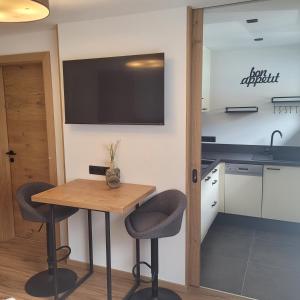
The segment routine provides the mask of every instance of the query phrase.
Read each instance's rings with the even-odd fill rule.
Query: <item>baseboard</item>
[[[166,288],[177,291],[182,292],[186,292],[188,288],[184,285],[177,284],[162,280],[159,280],[159,285]],[[129,272],[123,271],[115,269],[112,269],[112,276],[120,278],[129,280],[133,280],[133,275]],[[67,264],[74,267],[87,269],[89,266],[89,264],[85,262],[81,262],[69,259],[68,258]],[[97,273],[106,274],[106,268],[101,266],[98,266],[94,265],[94,271]],[[150,278],[142,275],[142,279],[146,280],[150,280]]]

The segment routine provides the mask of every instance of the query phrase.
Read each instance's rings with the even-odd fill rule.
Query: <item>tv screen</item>
[[[164,125],[164,53],[153,54],[91,59],[63,61],[63,67],[65,106],[65,120],[66,124],[147,124]]]

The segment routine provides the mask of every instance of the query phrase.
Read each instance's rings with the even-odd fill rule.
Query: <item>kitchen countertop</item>
[[[214,144],[210,144],[202,143],[202,159],[209,160],[214,160],[214,162],[210,164],[205,168],[202,168],[201,177],[202,179],[208,175],[218,164],[222,162],[229,163],[246,164],[267,165],[290,166],[300,166],[300,148],[296,147],[274,147],[272,150],[275,157],[283,157],[280,159],[271,157],[269,147],[265,146],[256,146],[234,145]]]

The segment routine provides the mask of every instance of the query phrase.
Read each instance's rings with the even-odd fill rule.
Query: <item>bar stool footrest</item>
[[[56,250],[56,252],[58,252],[64,249],[68,250],[67,251],[67,254],[58,260],[57,259],[57,263],[65,260],[70,256],[71,252],[71,248],[69,246],[65,245],[64,246],[58,247]]]
[[[144,261],[142,261],[138,264],[134,265],[133,269],[132,270],[132,274],[135,279],[137,279],[138,277],[136,270],[137,270],[137,266],[140,265],[144,265],[151,270],[151,268],[152,268],[150,264]],[[152,283],[153,281],[153,277],[152,275],[152,279],[149,280],[139,279],[141,281],[139,282],[146,283]]]

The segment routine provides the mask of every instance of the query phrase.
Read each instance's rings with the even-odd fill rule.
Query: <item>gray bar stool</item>
[[[130,300],[146,300],[150,299],[161,300],[177,300],[181,299],[176,293],[170,290],[158,287],[158,239],[173,236],[179,233],[182,222],[183,214],[187,204],[186,196],[182,192],[175,190],[168,190],[155,196],[133,212],[126,218],[125,225],[129,235],[136,239],[151,239],[151,261],[152,287],[139,290],[131,296]]]
[[[54,296],[53,263],[54,265],[53,252],[66,248],[69,253],[59,260],[60,261],[64,260],[70,255],[71,251],[70,247],[66,246],[60,247],[56,250],[56,245],[52,245],[53,235],[53,231],[50,225],[50,206],[45,204],[36,203],[32,202],[31,197],[33,195],[54,188],[55,186],[47,183],[39,182],[32,183],[29,183],[22,186],[16,191],[16,196],[22,215],[24,219],[33,222],[46,223],[48,266],[48,270],[39,273],[30,278],[25,285],[25,289],[28,294],[35,297],[49,297]],[[75,286],[77,279],[77,274],[69,269],[62,268],[58,268],[57,271],[58,292],[61,293],[67,291]],[[61,206],[55,206],[55,222],[57,223],[66,219],[76,213],[79,209]]]

